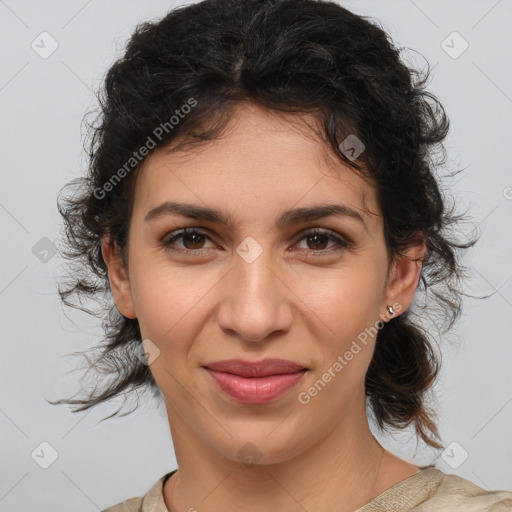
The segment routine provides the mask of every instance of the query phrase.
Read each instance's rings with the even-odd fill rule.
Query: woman
[[[140,24],[128,43],[125,55],[111,67],[104,83],[100,121],[93,129],[89,175],[75,183],[79,193],[59,205],[67,228],[67,254],[77,272],[61,298],[112,296],[115,305],[105,319],[106,342],[92,366],[115,377],[105,388],[80,400],[64,400],[84,410],[132,388],[148,386],[164,398],[179,469],[163,475],[143,498],[133,498],[106,510],[155,512],[248,510],[253,511],[494,511],[512,509],[512,492],[489,492],[464,479],[430,467],[417,467],[381,447],[370,431],[367,414],[372,413],[380,429],[414,427],[419,439],[435,448],[443,446],[427,399],[440,367],[428,335],[415,320],[411,303],[419,286],[425,293],[424,311],[435,310],[452,326],[461,310],[459,282],[463,272],[456,250],[473,245],[448,238],[445,232],[461,218],[448,210],[435,177],[434,150],[441,148],[450,125],[441,103],[423,88],[427,79],[401,63],[399,53],[382,29],[333,2],[309,0],[208,0],[173,10],[159,22]]]

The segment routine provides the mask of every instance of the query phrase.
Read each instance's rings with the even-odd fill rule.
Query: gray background
[[[135,23],[161,16],[178,3],[161,1],[139,2],[132,0],[48,1],[0,0],[0,42],[2,49],[0,76],[1,142],[0,217],[2,236],[0,279],[1,340],[0,455],[0,511],[95,511],[146,491],[165,472],[177,467],[164,409],[147,396],[134,414],[97,423],[120,406],[122,399],[89,412],[73,414],[64,406],[50,406],[44,399],[57,399],[79,390],[79,373],[66,374],[77,361],[63,355],[94,345],[101,331],[88,315],[62,310],[56,294],[55,279],[64,272],[61,257],[51,255],[52,242],[59,236],[60,222],[55,199],[61,187],[85,168],[81,120],[85,112],[96,105],[93,93],[107,68],[120,53]],[[440,405],[440,426],[447,449],[442,456],[415,443],[411,431],[381,439],[385,446],[418,465],[436,459],[439,469],[463,476],[486,488],[512,490],[512,353],[509,323],[512,309],[512,188],[510,126],[512,110],[511,37],[512,0],[472,1],[381,0],[341,2],[351,10],[380,20],[398,45],[415,49],[427,58],[434,70],[429,89],[443,101],[452,123],[446,144],[449,168],[467,168],[451,185],[461,207],[471,205],[471,215],[481,234],[481,241],[464,262],[473,269],[466,290],[474,294],[495,293],[485,301],[466,300],[464,315],[451,335],[443,338],[444,368],[437,388]],[[53,55],[43,59],[30,45],[40,42],[44,30],[59,44]],[[46,470],[38,465],[51,458],[51,449],[41,443],[47,441],[59,456]],[[420,55],[410,51],[411,62],[426,66]],[[470,44],[465,53],[453,58],[464,47],[455,30]]]

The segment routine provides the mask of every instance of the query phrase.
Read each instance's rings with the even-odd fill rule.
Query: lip
[[[255,405],[264,404],[275,400],[283,395],[296,386],[308,370],[303,365],[282,359],[266,359],[261,361],[253,362],[236,359],[232,359],[208,364],[203,367],[213,379],[218,388],[238,402],[249,405]]]
[[[237,375],[243,377],[264,377],[274,375],[278,375],[294,373],[308,368],[300,364],[288,360],[272,358],[253,362],[240,359],[234,359],[219,361],[203,365],[211,370]]]

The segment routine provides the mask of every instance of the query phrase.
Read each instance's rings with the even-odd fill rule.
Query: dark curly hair
[[[93,359],[85,355],[87,367],[112,378],[80,399],[64,399],[52,403],[80,404],[73,412],[82,411],[131,390],[159,390],[148,367],[133,354],[142,339],[137,319],[123,317],[113,303],[107,272],[101,249],[102,236],[108,235],[128,266],[127,237],[139,165],[155,148],[177,143],[176,148],[192,147],[220,136],[236,105],[246,100],[289,116],[314,115],[323,141],[339,158],[376,187],[384,223],[386,247],[390,256],[403,255],[405,250],[423,239],[427,247],[418,288],[424,304],[416,294],[414,304],[401,315],[391,319],[378,332],[374,355],[366,375],[366,399],[380,429],[413,427],[420,438],[434,448],[442,447],[433,409],[427,405],[440,367],[440,352],[434,349],[433,338],[422,325],[426,314],[447,332],[461,313],[463,291],[460,285],[466,269],[460,262],[458,250],[470,248],[477,240],[462,242],[454,237],[454,227],[461,219],[447,199],[435,170],[447,160],[442,142],[449,131],[449,121],[441,102],[425,88],[432,69],[422,72],[405,65],[388,35],[378,23],[351,12],[330,0],[207,0],[174,9],[159,21],[139,23],[128,41],[124,55],[109,68],[98,94],[100,110],[89,128],[88,174],[67,184],[75,191],[57,202],[66,227],[60,252],[70,265],[67,281],[58,288],[63,303],[101,318],[105,337]],[[358,159],[349,158],[341,148],[348,135],[355,135],[366,147]],[[92,299],[101,306],[94,311],[85,307],[82,299]]]

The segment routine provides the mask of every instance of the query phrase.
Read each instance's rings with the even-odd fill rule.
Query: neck
[[[225,457],[206,443],[182,421],[177,411],[168,410],[172,436],[179,468],[178,472],[167,481],[164,487],[164,500],[169,511],[206,509],[210,512],[222,512],[235,509],[247,509],[249,503],[252,512],[265,512],[275,509],[285,512],[312,510],[343,512],[350,512],[362,506],[390,486],[417,472],[417,468],[405,462],[398,467],[397,458],[386,452],[374,438],[369,428],[365,412],[362,421],[354,422],[351,415],[351,422],[340,420],[321,441],[304,449],[296,447],[295,454],[274,462],[246,464],[234,457]]]

